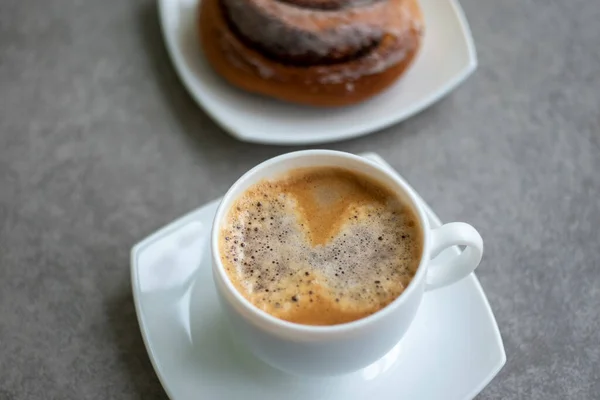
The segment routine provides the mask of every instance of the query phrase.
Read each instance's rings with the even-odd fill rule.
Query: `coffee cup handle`
[[[431,259],[428,269],[426,279],[426,290],[433,290],[456,282],[464,278],[476,269],[482,259],[483,251],[483,241],[477,230],[468,224],[460,222],[452,222],[431,230]],[[439,259],[438,255],[444,250],[450,247],[457,246],[467,246],[460,254],[449,257],[443,257],[444,260]]]

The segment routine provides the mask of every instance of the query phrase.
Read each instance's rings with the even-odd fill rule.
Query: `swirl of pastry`
[[[382,91],[402,75],[417,54],[422,39],[423,25],[421,12],[416,0],[202,0],[200,12],[200,26],[202,46],[209,62],[215,70],[236,86],[250,91],[293,102],[321,106],[345,105],[360,102]]]

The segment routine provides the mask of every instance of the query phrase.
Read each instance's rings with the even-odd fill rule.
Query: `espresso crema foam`
[[[330,167],[320,167],[294,170],[277,180],[263,181],[249,188],[231,207],[221,228],[219,242],[221,257],[228,276],[239,292],[257,307],[280,319],[308,325],[331,325],[353,321],[369,315],[386,306],[401,294],[415,274],[422,252],[422,230],[412,209],[384,186],[370,178],[345,169]]]

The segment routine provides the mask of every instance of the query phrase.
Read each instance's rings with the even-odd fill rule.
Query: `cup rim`
[[[347,332],[363,328],[376,322],[391,314],[407,300],[414,291],[418,290],[418,283],[424,278],[429,252],[429,232],[430,228],[424,210],[417,200],[416,192],[395,174],[387,170],[384,166],[360,156],[346,152],[331,150],[301,150],[287,153],[265,160],[242,175],[229,189],[223,197],[219,205],[213,221],[211,236],[211,252],[213,259],[213,275],[218,275],[220,283],[228,293],[227,301],[233,300],[246,312],[246,316],[250,317],[257,323],[277,331],[283,331],[324,336]],[[365,164],[380,171],[387,176],[406,194],[418,217],[421,225],[423,238],[423,249],[416,273],[405,290],[389,304],[372,314],[360,319],[336,325],[308,325],[282,320],[257,307],[244,297],[234,286],[226,272],[220,257],[219,245],[219,238],[221,222],[228,211],[225,207],[230,202],[233,195],[248,179],[261,170],[292,159],[315,155],[328,156],[348,159],[359,164]]]

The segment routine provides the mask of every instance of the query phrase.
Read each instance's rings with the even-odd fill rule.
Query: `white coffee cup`
[[[431,228],[428,219],[413,190],[394,175],[379,165],[361,157],[347,153],[327,150],[307,150],[285,154],[263,162],[242,176],[226,193],[217,211],[212,230],[213,277],[221,304],[227,316],[236,339],[243,344],[258,358],[278,369],[297,375],[330,376],[352,372],[365,367],[384,356],[401,340],[415,317],[424,292],[454,283],[470,274],[480,263],[483,250],[482,238],[472,226],[459,222],[449,223],[437,228]],[[276,318],[253,305],[236,290],[225,271],[221,261],[218,242],[222,223],[233,203],[251,186],[265,179],[275,179],[289,171],[298,168],[320,166],[341,167],[359,172],[373,178],[392,190],[414,209],[423,231],[423,251],[419,266],[413,279],[404,292],[390,304],[372,315],[349,323],[327,326],[312,326],[293,323]],[[457,245],[467,246],[462,253],[443,263],[436,261],[435,257],[446,248]]]

